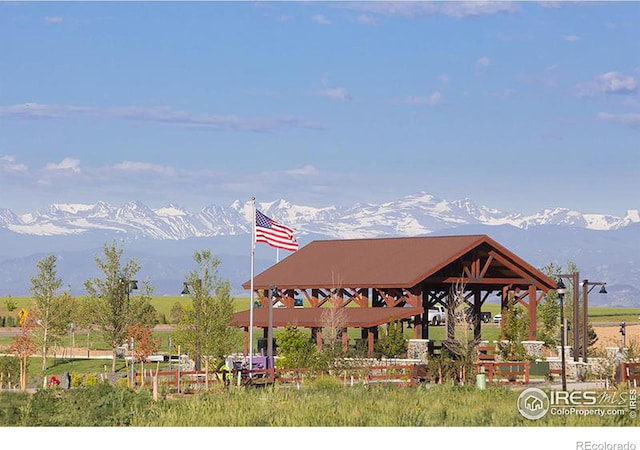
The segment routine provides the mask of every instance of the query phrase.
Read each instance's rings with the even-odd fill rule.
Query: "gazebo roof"
[[[424,282],[451,279],[456,276],[461,277],[464,264],[459,264],[474,253],[483,255],[485,259],[492,258],[482,275],[498,281],[502,279],[535,285],[544,290],[553,289],[556,282],[486,235],[462,235],[458,236],[442,236],[314,241],[258,275],[254,279],[254,289],[266,289],[274,285],[281,289],[374,288],[410,288]],[[245,289],[250,289],[250,281],[243,283]]]

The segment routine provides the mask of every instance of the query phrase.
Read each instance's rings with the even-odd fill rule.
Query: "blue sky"
[[[135,199],[155,208],[174,203],[194,210],[256,196],[258,202],[286,198],[295,203],[318,206],[389,201],[421,190],[449,200],[468,197],[480,204],[509,211],[536,212],[544,207],[568,207],[582,211],[624,215],[627,209],[639,208],[640,174],[640,2],[416,2],[10,2],[0,4],[0,174],[0,206],[21,214],[54,202],[92,203],[101,200],[119,204]]]

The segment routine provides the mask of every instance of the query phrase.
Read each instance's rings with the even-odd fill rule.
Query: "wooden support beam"
[[[477,279],[480,278],[481,264],[480,258],[477,252],[474,252],[474,259],[472,263],[472,272],[473,276]]]
[[[481,307],[483,302],[481,298],[481,292],[478,288],[474,292],[473,314],[474,336],[475,340],[480,340],[481,336]]]
[[[479,278],[484,278],[490,266],[494,259],[494,255],[492,254],[490,254],[481,271],[480,270]]]
[[[370,328],[367,336],[368,344],[368,354],[369,356],[373,356],[374,352],[374,330]]]
[[[342,341],[342,348],[343,352],[347,352],[348,348],[348,329],[343,327],[341,335]]]
[[[249,327],[243,327],[243,355],[248,355],[249,351]]]
[[[510,277],[500,278],[493,277],[489,278],[475,279],[467,277],[443,277],[439,278],[433,278],[428,281],[439,284],[454,284],[458,282],[465,284],[501,285],[529,285],[534,284],[533,279],[515,278]]]
[[[537,311],[536,290],[536,286],[529,286],[529,305],[528,309],[529,319],[529,340],[537,340]]]

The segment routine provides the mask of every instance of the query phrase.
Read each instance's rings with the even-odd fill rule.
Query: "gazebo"
[[[322,330],[330,319],[327,306],[331,306],[334,314],[340,313],[343,343],[346,347],[347,328],[360,328],[362,338],[366,340],[369,353],[373,352],[378,326],[399,320],[410,321],[413,325],[413,336],[417,339],[429,339],[428,310],[437,305],[447,307],[447,322],[453,322],[453,290],[457,289],[472,312],[475,337],[479,337],[481,328],[481,307],[491,294],[500,295],[502,310],[506,308],[509,301],[521,303],[526,309],[529,317],[529,340],[536,340],[536,307],[547,292],[555,288],[556,282],[486,235],[462,235],[458,236],[442,236],[314,241],[253,278],[256,300],[264,307],[254,308],[253,326],[265,329],[269,326],[268,300],[284,307],[272,308],[271,326],[278,329],[290,325],[311,329],[320,347],[322,340]],[[248,348],[249,310],[235,313],[234,324],[245,329],[245,353]],[[310,307],[296,307],[302,297]],[[453,339],[452,327],[447,327],[447,339]],[[250,290],[250,280],[242,285]]]

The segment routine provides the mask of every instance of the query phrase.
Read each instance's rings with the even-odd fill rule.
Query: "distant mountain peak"
[[[640,211],[631,208],[624,217],[599,214],[588,214],[562,207],[550,207],[528,216],[518,212],[509,213],[475,203],[469,198],[452,201],[441,199],[423,190],[396,200],[379,203],[358,203],[347,207],[334,205],[319,207],[296,205],[285,199],[257,203],[256,207],[275,220],[293,227],[301,234],[316,234],[336,238],[344,238],[422,235],[460,225],[509,225],[524,229],[544,225],[554,225],[601,230],[612,230],[640,222]],[[17,233],[37,235],[76,234],[98,229],[117,231],[137,236],[146,236],[158,239],[181,240],[186,238],[243,234],[251,230],[252,202],[236,200],[229,206],[210,205],[196,214],[174,203],[152,210],[142,202],[133,200],[119,207],[100,200],[94,204],[74,203],[56,203],[19,217],[9,210],[0,208],[0,228],[5,228]]]

